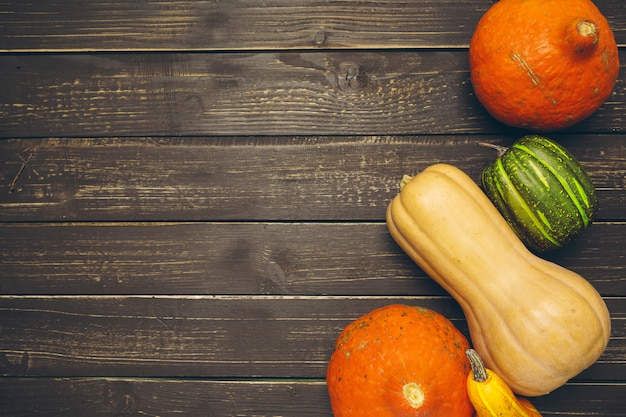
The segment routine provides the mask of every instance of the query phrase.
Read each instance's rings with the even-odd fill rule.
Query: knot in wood
[[[338,77],[338,86],[343,90],[357,91],[363,89],[367,83],[367,78],[360,64],[350,62],[340,63]]]
[[[321,46],[325,44],[327,40],[327,35],[325,31],[319,30],[321,31],[316,32],[313,37],[313,43],[317,46]]]
[[[118,383],[114,384],[110,384],[108,388],[108,399],[111,406],[116,413],[129,413],[135,411],[136,407],[136,402],[134,393],[132,391],[132,385],[129,383]]]

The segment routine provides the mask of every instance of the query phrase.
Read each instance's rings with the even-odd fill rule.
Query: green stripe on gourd
[[[574,204],[585,226],[589,225],[591,220],[587,212],[589,208],[589,200],[587,196],[576,177],[570,175],[566,178],[559,174],[553,165],[542,159],[546,155],[539,155],[532,149],[519,143],[513,145],[513,148],[519,149],[531,155],[556,177]],[[564,153],[560,147],[551,142],[545,143],[546,148],[562,156],[564,161],[571,172],[583,169],[577,164],[571,164],[571,156]],[[576,185],[578,193],[576,193],[571,189],[569,181]],[[583,208],[578,198],[582,198],[586,207]]]
[[[531,229],[537,230],[542,234],[544,238],[551,242],[555,247],[561,245],[558,241],[552,237],[545,227],[549,223],[545,216],[544,216],[529,206],[512,181],[503,165],[502,160],[498,159],[495,163],[494,172],[492,172],[485,178],[483,173],[483,182],[498,178],[489,185],[496,188],[498,196],[496,206],[503,215],[509,224],[514,221],[529,223],[515,231],[523,241],[535,240],[533,236],[525,231]],[[523,214],[517,213],[510,210],[508,205],[500,204],[504,201],[508,201],[510,205],[514,206],[523,211]],[[484,172],[490,172],[485,170]]]
[[[541,216],[538,209],[529,205],[527,201],[522,195],[517,184],[515,184],[504,167],[501,160],[497,160],[495,164],[493,171],[486,169],[483,175],[483,183],[485,187],[492,190],[497,189],[497,195],[492,191],[490,197],[503,216],[514,229],[522,241],[529,245],[536,246],[540,244],[542,240],[547,240],[556,247],[560,246],[559,240],[554,239],[551,234],[545,227],[550,225],[545,215]],[[542,237],[537,241],[538,234]]]
[[[498,150],[499,154],[497,159],[483,170],[482,181],[486,193],[524,243],[532,249],[539,252],[557,248],[564,245],[590,225],[597,212],[598,202],[594,187],[588,175],[574,157],[564,147],[549,139],[534,135],[528,135],[516,142],[509,148],[488,144],[481,144]]]

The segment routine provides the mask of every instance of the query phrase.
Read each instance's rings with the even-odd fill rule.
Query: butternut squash
[[[485,194],[469,176],[456,167],[446,164],[435,164],[414,177],[407,178],[400,192],[391,202],[387,210],[387,223],[390,233],[402,249],[431,277],[455,298],[463,310],[474,347],[486,365],[500,375],[514,392],[526,396],[544,395],[559,387],[595,362],[604,351],[610,337],[610,317],[605,303],[593,286],[577,273],[536,256],[528,250]]]

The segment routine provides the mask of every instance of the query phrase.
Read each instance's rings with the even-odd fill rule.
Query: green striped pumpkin
[[[592,223],[598,208],[598,201],[595,189],[588,175],[576,159],[563,147],[550,139],[535,135],[528,135],[518,140],[509,149],[495,145],[481,144],[497,149],[500,153],[497,159],[482,171],[482,183],[486,193],[523,242],[531,249],[537,252],[548,251],[565,245]]]

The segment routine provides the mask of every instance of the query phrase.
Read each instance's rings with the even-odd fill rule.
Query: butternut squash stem
[[[466,354],[470,362],[471,367],[473,372],[473,379],[478,382],[483,382],[487,380],[489,376],[482,360],[476,351],[472,349],[467,349]]]
[[[506,147],[498,145],[485,142],[479,142],[479,146],[480,146],[493,149],[497,151],[498,153],[498,157],[501,157],[508,149],[508,147]]]
[[[411,181],[413,177],[405,174],[401,180],[399,184],[399,188],[401,192],[402,190],[407,183]]]

